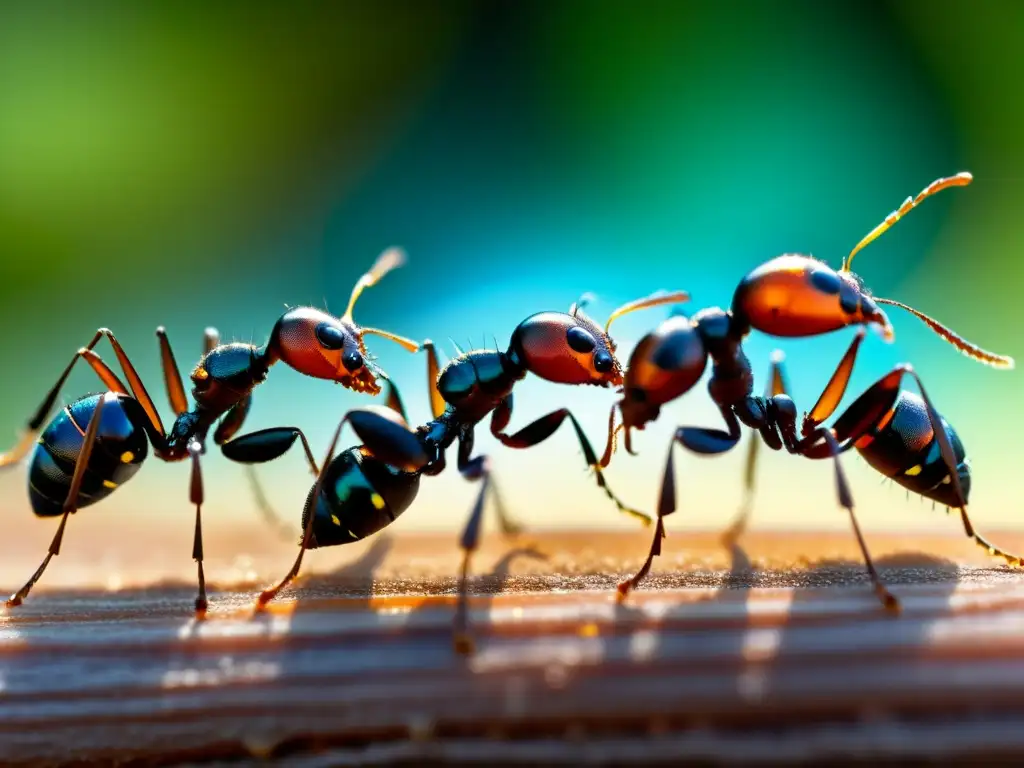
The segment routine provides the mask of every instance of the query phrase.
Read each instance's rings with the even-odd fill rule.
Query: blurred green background
[[[1024,358],[1021,336],[1022,239],[1024,5],[1017,3],[896,2],[410,2],[332,3],[35,3],[0,8],[0,322],[5,330],[0,433],[13,436],[77,347],[101,325],[115,330],[164,408],[154,327],[165,324],[184,370],[199,356],[203,327],[215,324],[227,339],[264,341],[285,304],[343,308],[352,284],[383,248],[400,244],[411,261],[363,297],[358,320],[416,338],[506,341],[517,322],[535,311],[566,308],[584,291],[594,292],[598,320],[621,302],[661,289],[690,290],[694,308],[729,304],[736,281],[757,264],[787,250],[812,254],[837,266],[853,244],[905,198],[937,177],[970,169],[976,182],[930,200],[857,258],[856,268],[875,293],[917,305],[986,348]],[[857,393],[899,361],[912,361],[972,453],[974,514],[982,527],[1020,525],[1020,437],[1024,411],[1019,373],[993,371],[962,357],[912,318],[893,309],[896,343],[869,337],[853,380]],[[477,449],[492,452],[509,504],[531,525],[625,525],[593,487],[568,431],[529,452],[502,450],[484,433]],[[150,463],[135,481],[74,523],[110,531],[166,535],[191,541],[186,466]],[[761,467],[757,525],[841,527],[827,464],[770,454]],[[260,390],[248,426],[301,425],[321,452],[343,411],[368,399],[279,366]],[[635,506],[652,508],[669,435],[678,423],[715,424],[717,417],[701,385],[638,439],[639,459],[620,454],[608,477]],[[724,524],[740,500],[741,450],[721,459],[680,458],[678,528]],[[845,349],[850,332],[784,343],[754,334],[747,351],[760,373],[775,346],[784,350],[797,404],[809,408]],[[865,526],[908,529],[956,525],[887,487],[853,455],[847,461]],[[211,535],[259,528],[241,471],[213,452],[205,462]],[[548,385],[531,378],[518,390],[514,427],[569,402],[598,442],[613,394]],[[424,482],[419,502],[397,525],[456,529],[476,491],[453,472]],[[0,480],[5,549],[22,550],[21,530],[43,542],[53,527],[29,516],[20,468]],[[370,347],[401,387],[414,420],[426,420],[425,362],[378,338]],[[297,454],[264,471],[274,503],[296,521],[310,481]],[[621,320],[616,333],[623,356],[666,312],[657,309]],[[83,367],[64,394],[70,400],[98,386]]]

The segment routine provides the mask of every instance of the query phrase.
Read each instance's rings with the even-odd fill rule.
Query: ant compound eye
[[[611,354],[602,350],[595,354],[593,360],[595,369],[601,373],[606,373],[612,370],[614,365],[614,360]]]
[[[567,330],[566,335],[567,341],[570,347],[577,352],[586,353],[593,351],[596,345],[596,341],[590,333],[578,326],[572,326]]]
[[[321,323],[315,328],[316,337],[323,347],[330,350],[339,350],[343,348],[346,340],[346,336],[343,330],[334,325],[327,323]]]
[[[356,371],[363,366],[363,357],[358,351],[350,350],[343,355],[342,361],[346,369],[352,372]]]

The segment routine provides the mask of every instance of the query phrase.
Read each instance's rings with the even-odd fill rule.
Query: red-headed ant
[[[741,438],[741,423],[758,431],[761,440],[771,448],[816,459],[833,458],[839,504],[847,511],[875,591],[887,609],[898,610],[898,602],[882,583],[874,567],[854,513],[854,502],[838,457],[855,447],[872,467],[916,494],[959,509],[966,534],[991,553],[1019,566],[1022,558],[996,548],[975,532],[967,514],[970,473],[965,451],[956,431],[938,414],[916,372],[907,364],[897,366],[868,389],[828,428],[821,426],[837,409],[847,387],[865,330],[856,335],[816,404],[798,426],[797,408],[786,392],[780,357],[774,358],[765,397],[753,395],[754,379],[741,342],[752,329],[780,337],[814,336],[852,325],[877,325],[889,341],[893,330],[879,304],[908,310],[968,357],[999,368],[1013,368],[1013,359],[981,350],[926,314],[891,299],[873,298],[849,269],[853,257],[925,198],[948,187],[967,185],[973,177],[963,173],[936,181],[904,203],[858,243],[837,272],[807,255],[783,255],[756,268],[738,284],[730,310],[704,309],[691,318],[672,316],[640,341],[630,359],[619,404],[627,449],[632,453],[630,431],[656,419],[661,407],[688,392],[700,380],[710,358],[713,367],[707,389],[725,421],[726,430],[686,426],[678,428],[670,445],[658,503],[657,522],[649,555],[635,576],[619,585],[620,600],[647,575],[665,537],[664,517],[676,511],[673,453],[675,442],[697,454],[716,455],[733,449]],[[747,498],[741,518],[750,512],[758,439],[755,435],[748,455],[745,479]],[[920,396],[900,388],[904,375],[916,380]],[[602,464],[609,462],[615,437],[611,433]]]
[[[358,392],[379,393],[383,373],[366,358],[364,335],[381,335],[416,353],[419,344],[379,329],[359,327],[351,313],[361,293],[403,262],[403,252],[393,249],[384,252],[354,286],[346,312],[340,319],[308,306],[289,310],[276,322],[269,340],[264,346],[242,343],[220,344],[216,330],[207,329],[204,355],[190,374],[194,407],[189,410],[182,379],[164,329],[157,328],[165,384],[175,420],[167,433],[156,407],[128,357],[110,329],[99,329],[87,346],[78,350],[28,423],[23,436],[13,448],[0,457],[0,468],[16,464],[35,446],[28,473],[29,497],[36,516],[62,518],[43,562],[25,585],[7,600],[7,608],[21,604],[59,550],[69,514],[103,499],[138,473],[151,443],[155,457],[168,462],[192,458],[190,500],[196,510],[193,556],[198,565],[197,615],[205,613],[207,602],[203,565],[201,510],[204,497],[200,461],[208,431],[220,419],[212,440],[223,446],[240,430],[250,409],[253,389],[265,380],[270,366],[280,360],[306,376],[331,380]],[[101,379],[108,391],[76,399],[46,423],[65,382],[78,359],[84,359]],[[109,340],[127,382],[127,387],[93,349],[103,336]]]
[[[624,505],[606,485],[598,457],[575,416],[565,407],[545,415],[509,436],[505,431],[511,419],[513,386],[530,372],[556,384],[618,386],[623,382],[621,367],[615,356],[615,345],[608,334],[612,320],[631,311],[680,301],[683,294],[663,294],[635,301],[615,310],[603,330],[574,304],[568,313],[544,312],[530,316],[514,330],[507,352],[480,349],[461,353],[440,371],[433,344],[423,342],[429,356],[428,372],[433,420],[414,430],[409,428],[397,393],[392,386],[388,400],[390,408],[374,407],[349,410],[339,424],[324,462],[317,468],[304,433],[293,427],[263,430],[239,437],[221,447],[225,457],[244,463],[261,463],[278,458],[300,438],[309,464],[318,475],[304,506],[302,521],[304,533],[294,565],[280,582],[260,595],[259,607],[266,605],[297,575],[305,550],[359,541],[389,525],[414,502],[421,475],[437,475],[446,468],[446,450],[458,440],[457,467],[464,477],[482,483],[461,539],[463,554],[460,576],[456,647],[465,653],[471,646],[466,629],[466,592],[471,554],[477,549],[485,500],[490,490],[504,533],[517,531],[501,503],[486,455],[473,456],[475,427],[489,415],[491,432],[502,444],[522,450],[543,442],[569,419],[589,466],[595,473],[598,484],[621,511],[650,523],[649,517]],[[346,421],[364,444],[334,455],[340,432]]]

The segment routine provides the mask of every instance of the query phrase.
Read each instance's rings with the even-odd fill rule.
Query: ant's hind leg
[[[82,448],[76,461],[74,471],[68,493],[64,503],[62,517],[47,554],[38,568],[26,584],[9,598],[6,603],[7,608],[19,607],[42,575],[52,558],[59,554],[66,523],[69,515],[77,510],[77,502],[83,480],[96,440],[105,398],[100,397],[87,426],[83,440]]]
[[[974,529],[967,512],[967,502],[959,476],[955,454],[939,415],[930,399],[920,378],[914,370],[908,368],[908,372],[915,379],[926,407],[930,423],[939,445],[940,453],[947,470],[949,479],[956,497],[966,535],[985,550],[992,556],[1001,558],[1011,566],[1020,567],[1024,562],[1024,557],[1004,550],[992,544]]]
[[[113,371],[93,349],[103,335],[107,334],[119,357],[123,371],[127,373],[133,394],[143,407],[153,427],[162,437],[163,427],[152,403],[148,398],[137,374],[110,331],[103,329],[95,334],[89,345],[78,350],[29,420],[16,444],[0,455],[0,468],[11,466],[21,461],[33,447],[56,402],[60,392],[79,358],[84,359],[99,377],[109,391],[128,395],[129,390]]]

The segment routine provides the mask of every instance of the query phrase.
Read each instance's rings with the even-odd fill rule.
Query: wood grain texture
[[[479,557],[472,620],[478,636],[477,654],[466,660],[451,652],[452,591],[450,537],[422,535],[376,540],[337,572],[311,576],[264,615],[252,614],[253,587],[216,588],[206,622],[189,619],[190,588],[169,586],[117,591],[41,592],[0,622],[0,763],[135,760],[142,764],[243,764],[270,756],[292,765],[389,764],[673,764],[682,759],[727,763],[949,760],[1016,755],[1024,745],[1024,574],[990,564],[959,538],[925,537],[911,551],[900,537],[872,537],[883,574],[905,606],[899,618],[883,615],[846,538],[832,534],[754,534],[724,551],[713,535],[689,535],[676,537],[649,585],[624,606],[616,606],[611,589],[642,554],[643,536],[550,534],[508,551],[494,544]]]

